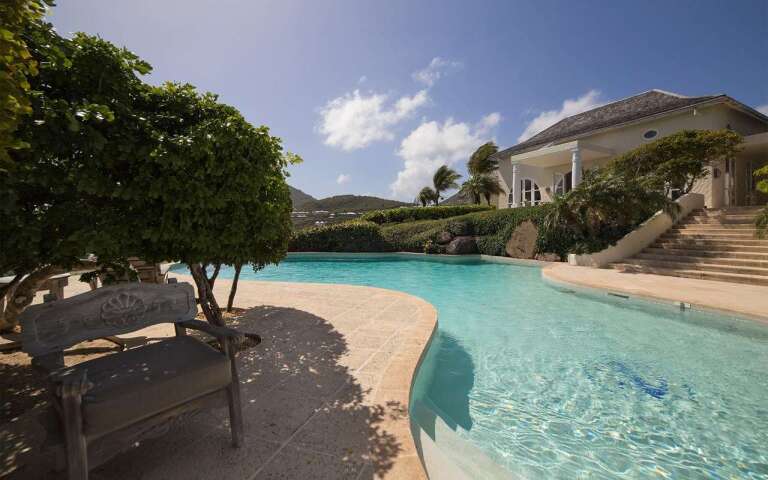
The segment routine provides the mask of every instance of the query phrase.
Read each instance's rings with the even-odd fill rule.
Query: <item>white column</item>
[[[572,188],[576,188],[581,182],[582,173],[582,169],[581,156],[579,147],[572,148]]]
[[[519,164],[512,164],[512,183],[511,188],[512,192],[512,207],[515,208],[519,206],[521,202],[520,199],[521,194],[521,190],[519,168]]]

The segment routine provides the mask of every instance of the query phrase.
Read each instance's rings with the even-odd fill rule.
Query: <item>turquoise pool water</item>
[[[270,267],[256,274],[244,271],[242,279],[342,283],[383,287],[418,295],[439,309],[439,333],[429,352],[430,367],[419,370],[415,390],[463,440],[481,450],[514,478],[547,479],[608,478],[768,478],[768,328],[749,321],[618,299],[593,297],[553,288],[542,281],[539,269],[463,258],[446,261],[433,257],[393,255],[373,256],[341,256],[292,255],[278,267]]]

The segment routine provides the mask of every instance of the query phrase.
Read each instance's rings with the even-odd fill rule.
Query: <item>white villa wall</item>
[[[730,127],[736,132],[747,135],[768,131],[768,126],[756,119],[722,104],[687,109],[677,114],[649,120],[580,138],[580,142],[611,149],[616,156],[662,137],[687,129],[718,130]],[[722,161],[709,168],[709,175],[695,184],[691,192],[703,194],[706,207],[714,208],[722,206],[725,176],[725,169]],[[519,165],[520,178],[532,178],[540,188],[543,201],[551,201],[554,190],[554,173],[568,173],[571,168],[570,161],[554,167],[540,168],[527,165]],[[512,172],[511,162],[508,160],[500,162],[499,173],[507,185],[511,186]],[[586,170],[607,163],[611,157],[582,162]],[[498,208],[508,208],[508,191],[496,199]],[[654,139],[645,139],[642,134],[652,129],[659,133]],[[737,175],[743,162],[739,160],[737,164]],[[720,169],[718,178],[713,174],[715,168]],[[737,176],[741,183],[745,183],[742,176]],[[546,192],[547,187],[551,193]]]

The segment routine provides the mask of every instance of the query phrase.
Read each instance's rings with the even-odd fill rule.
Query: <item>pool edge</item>
[[[542,280],[547,284],[553,287],[572,289],[591,296],[602,298],[608,296],[630,300],[638,300],[666,306],[683,310],[691,310],[711,314],[725,315],[747,319],[763,325],[768,325],[768,314],[762,315],[748,311],[721,307],[695,302],[690,302],[675,296],[649,293],[641,293],[621,285],[615,285],[610,288],[592,283],[582,278],[578,280],[571,278],[564,279],[557,271],[558,263],[541,269]],[[569,267],[573,268],[589,268],[587,267]],[[765,293],[768,294],[768,287]]]

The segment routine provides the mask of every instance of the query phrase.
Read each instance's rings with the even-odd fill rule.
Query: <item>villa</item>
[[[744,136],[743,150],[730,162],[720,161],[709,166],[709,175],[695,185],[693,191],[704,194],[706,208],[759,205],[764,205],[768,198],[756,190],[752,172],[768,162],[768,116],[724,94],[708,96],[690,97],[654,89],[566,118],[526,140],[496,154],[500,166],[498,173],[501,185],[505,193],[497,197],[497,208],[508,208],[551,201],[556,195],[566,193],[580,183],[584,171],[604,164],[614,157],[648,142],[682,130],[713,130],[730,129]]]

